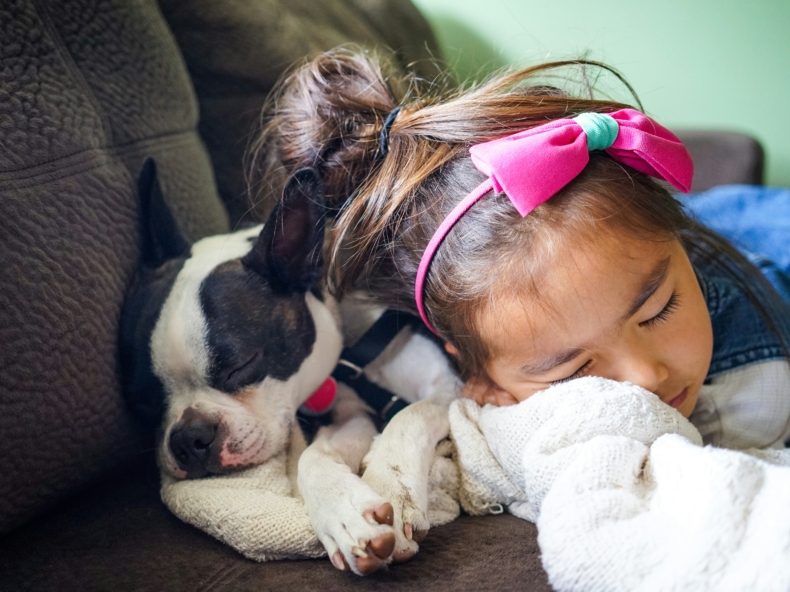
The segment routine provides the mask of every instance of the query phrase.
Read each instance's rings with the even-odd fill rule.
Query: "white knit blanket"
[[[511,408],[480,407],[471,400],[459,400],[451,406],[450,421],[461,472],[461,503],[472,514],[496,513],[503,506],[515,515],[537,523],[543,564],[553,587],[560,591],[790,591],[790,453],[786,451],[735,451],[702,446],[699,433],[687,420],[652,394],[633,385],[596,378],[583,378],[550,388]]]
[[[234,548],[247,557],[259,561],[306,558],[324,556],[326,552],[314,533],[307,511],[296,486],[296,472],[299,456],[306,446],[300,431],[294,429],[288,449],[259,466],[227,475],[195,480],[177,480],[163,474],[161,492],[162,500],[176,516]],[[432,527],[447,523],[459,516],[457,467],[451,459],[453,448],[449,439],[439,443],[431,470],[428,517]]]

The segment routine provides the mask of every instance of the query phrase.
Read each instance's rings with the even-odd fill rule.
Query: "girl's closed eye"
[[[651,318],[639,323],[640,327],[652,328],[661,323],[666,321],[670,316],[680,305],[680,297],[677,292],[673,292],[665,305],[660,312]],[[561,379],[553,381],[549,381],[550,386],[557,385],[584,376],[591,366],[592,360],[589,360],[571,375]]]
[[[666,321],[669,317],[680,305],[680,297],[677,292],[673,292],[663,309],[653,317],[639,323],[640,327],[652,328],[661,323]]]
[[[584,376],[591,365],[592,360],[588,360],[588,361],[572,374],[571,375],[561,379],[548,382],[551,386],[563,383]]]

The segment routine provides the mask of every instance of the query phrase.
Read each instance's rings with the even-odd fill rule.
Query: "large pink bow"
[[[560,119],[508,136],[471,147],[470,152],[474,164],[480,171],[489,176],[496,192],[505,192],[520,214],[525,216],[563,188],[583,170],[589,160],[589,154],[586,133],[574,119]],[[690,189],[693,173],[693,162],[686,148],[673,133],[635,109],[624,109],[610,114],[620,127],[613,144],[605,151],[616,160],[646,174],[666,180],[676,188],[687,193]]]
[[[455,224],[476,202],[493,189],[497,194],[504,191],[522,217],[528,214],[563,188],[581,172],[589,161],[588,137],[580,121],[573,119],[560,119],[508,136],[471,147],[470,152],[474,165],[489,178],[458,203],[437,229],[422,256],[415,281],[415,300],[420,316],[428,327],[436,333],[426,314],[423,297],[424,284],[433,258],[440,245]],[[686,148],[674,134],[642,113],[631,108],[604,115],[613,119],[616,125],[610,121],[600,129],[593,125],[589,128],[594,132],[604,131],[600,136],[591,138],[595,150],[604,136],[605,151],[616,160],[646,174],[665,180],[684,193],[690,190],[693,174],[693,162]]]

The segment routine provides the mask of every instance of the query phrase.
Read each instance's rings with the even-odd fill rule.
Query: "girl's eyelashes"
[[[643,327],[651,328],[662,322],[666,321],[669,317],[678,307],[680,303],[680,298],[678,292],[673,292],[664,308],[659,313],[653,317],[638,324]]]
[[[550,381],[549,384],[553,386],[559,384],[578,378],[582,377],[591,364],[593,360],[589,360],[572,374],[570,376],[554,381]]]
[[[671,295],[663,309],[653,317],[639,323],[641,327],[651,328],[662,322],[666,321],[669,317],[680,305],[680,295],[675,291]],[[571,375],[561,379],[553,381],[549,381],[549,385],[557,385],[584,376],[592,363],[592,360],[589,360]]]

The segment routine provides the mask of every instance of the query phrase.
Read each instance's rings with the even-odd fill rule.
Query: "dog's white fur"
[[[369,417],[355,409],[353,402],[344,402],[334,425],[320,431],[313,443],[302,456],[299,463],[298,483],[318,536],[333,559],[339,550],[353,570],[358,572],[352,559],[365,552],[367,542],[384,533],[391,531],[389,527],[364,519],[364,515],[388,500],[395,510],[392,530],[396,538],[393,556],[396,560],[406,559],[418,551],[418,545],[412,533],[427,532],[430,525],[428,519],[428,476],[436,446],[449,432],[448,407],[460,390],[460,385],[444,355],[433,341],[404,328],[377,359],[365,369],[366,377],[408,401],[412,404],[394,416],[382,433],[372,454],[364,456],[376,431]],[[346,327],[346,339],[352,342],[383,312],[382,308],[369,307],[351,298],[341,305],[342,319],[352,319],[356,327]],[[364,469],[359,480],[360,467]]]
[[[370,572],[393,559],[407,559],[419,549],[415,536],[428,530],[428,475],[436,444],[448,434],[447,408],[461,388],[446,358],[434,342],[405,328],[376,361],[364,369],[367,378],[412,403],[393,418],[384,430],[372,454],[367,454],[377,433],[363,403],[345,388],[335,405],[333,425],[322,429],[299,459],[297,483],[317,535],[336,566],[343,569],[343,560],[356,573]],[[323,301],[308,292],[305,297],[316,328],[316,343],[298,371],[286,381],[268,378],[232,397],[208,386],[206,379],[208,356],[205,323],[198,298],[200,283],[218,264],[243,256],[252,246],[251,238],[260,233],[261,227],[206,239],[195,244],[163,307],[151,341],[153,368],[165,385],[168,396],[159,461],[162,472],[179,479],[187,476],[175,460],[168,445],[170,430],[189,407],[204,416],[217,418],[229,435],[221,453],[222,465],[229,469],[263,463],[288,445],[297,409],[328,376],[338,360],[343,343],[354,343],[384,310],[350,297],[339,306],[329,295]],[[370,557],[369,543],[390,533],[395,537],[394,553],[388,558]],[[371,515],[388,501],[394,509],[393,525],[379,524]]]

